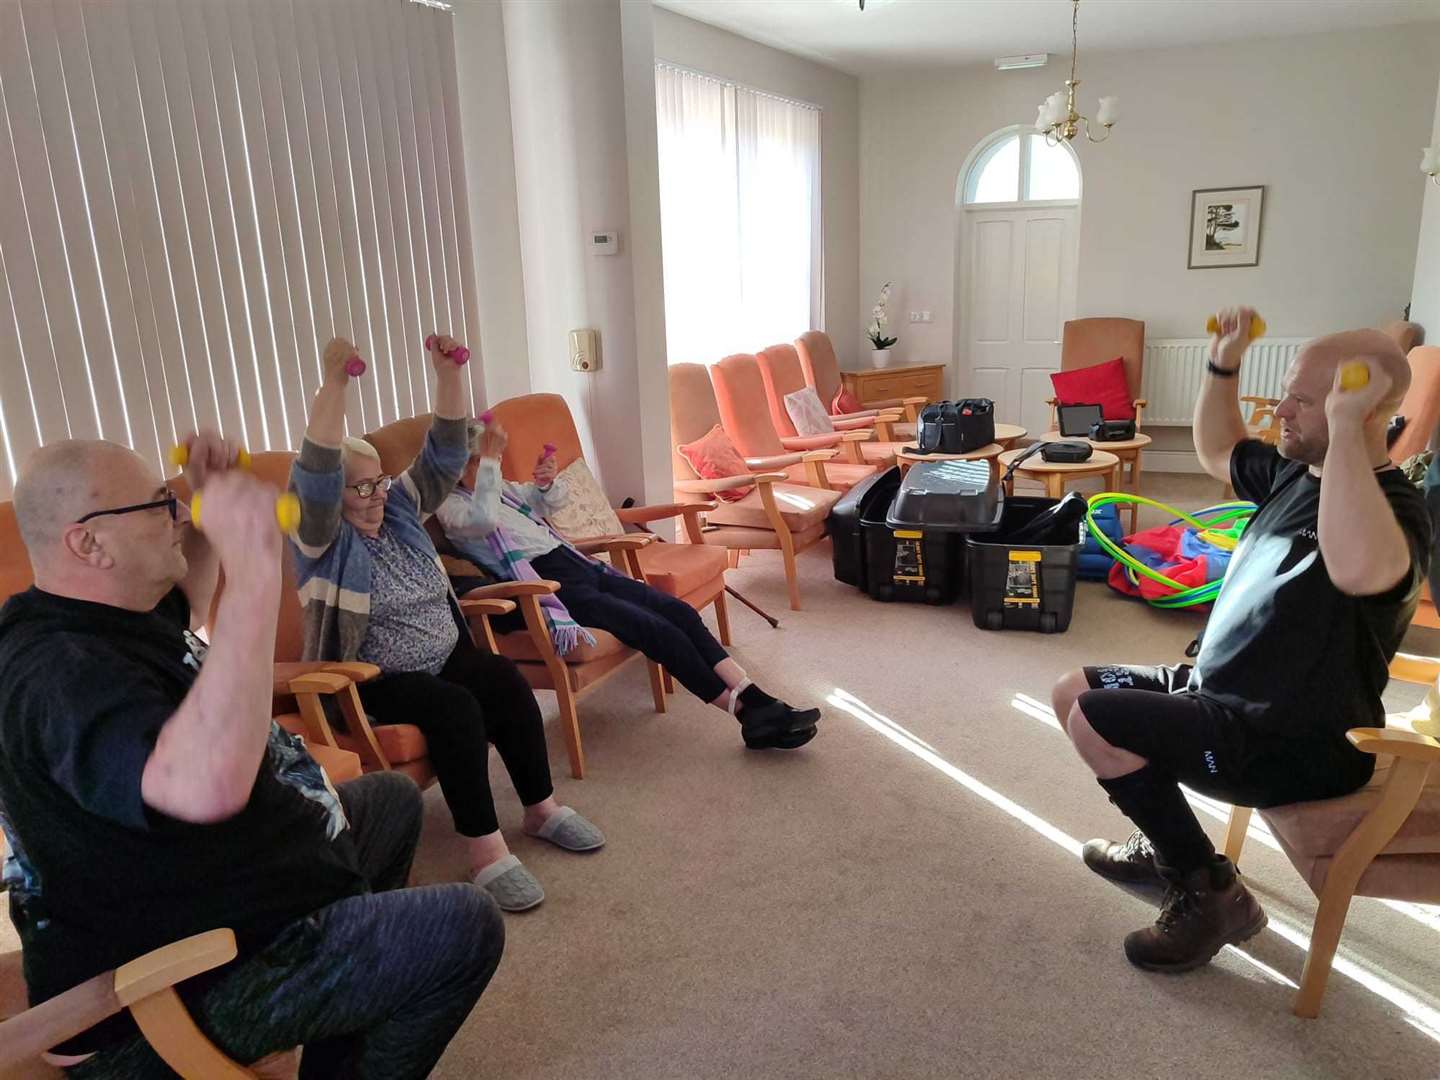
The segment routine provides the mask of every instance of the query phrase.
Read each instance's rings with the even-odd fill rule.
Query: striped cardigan
[[[347,661],[356,659],[368,627],[372,570],[369,553],[357,530],[342,517],[344,478],[341,450],[316,444],[306,438],[291,471],[290,488],[300,499],[302,515],[298,534],[289,541],[295,560],[304,631],[303,660]],[[445,569],[422,523],[424,517],[434,512],[454,488],[468,459],[466,419],[435,418],[419,457],[396,479],[388,494],[382,521],[399,540],[431,557],[445,578]],[[452,589],[451,606],[462,634],[470,634]]]

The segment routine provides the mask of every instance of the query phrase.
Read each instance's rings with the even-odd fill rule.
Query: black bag
[[[1052,441],[1042,445],[1041,456],[1044,461],[1054,463],[1082,463],[1090,459],[1093,453],[1093,449],[1088,442]]]
[[[963,399],[959,401],[943,401],[926,405],[921,411],[917,430],[917,450],[922,453],[958,454],[973,451],[994,441],[994,405],[991,399]]]
[[[1109,420],[1101,419],[1093,424],[1089,432],[1089,439],[1099,442],[1108,441],[1125,441],[1134,439],[1136,435],[1136,426],[1134,420]]]

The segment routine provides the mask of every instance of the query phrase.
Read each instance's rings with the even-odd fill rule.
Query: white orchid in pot
[[[897,343],[898,338],[885,335],[885,329],[888,324],[888,316],[887,312],[891,283],[887,281],[882,288],[878,300],[872,310],[872,319],[866,332],[872,346],[871,360],[874,367],[881,368],[888,366],[890,359],[890,347]]]

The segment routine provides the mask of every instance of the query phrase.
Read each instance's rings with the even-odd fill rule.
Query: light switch
[[[570,367],[576,372],[593,372],[599,370],[601,363],[601,346],[599,330],[591,328],[569,331],[569,349]]]

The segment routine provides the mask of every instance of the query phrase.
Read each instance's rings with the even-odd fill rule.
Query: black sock
[[[739,693],[740,704],[747,707],[768,705],[776,701],[774,697],[766,693],[752,682]]]
[[[1173,777],[1147,764],[1139,770],[1118,778],[1098,780],[1112,801],[1149,839],[1155,851],[1157,866],[1170,875],[1184,876],[1215,861],[1215,851]]]

